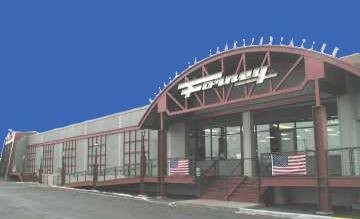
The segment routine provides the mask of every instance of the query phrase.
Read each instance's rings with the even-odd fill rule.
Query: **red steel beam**
[[[244,59],[245,54],[241,54],[241,56],[239,62],[238,62],[236,70],[235,70],[234,74],[238,74],[239,73],[240,67]],[[228,101],[231,91],[233,87],[233,82],[230,86],[230,87],[227,92],[226,96],[225,101]]]
[[[222,96],[220,94],[217,87],[214,87],[214,90],[220,102],[223,102]],[[209,76],[209,74],[205,66],[202,66],[202,71],[206,74],[204,75]]]
[[[265,60],[266,62],[267,60],[269,65],[269,58],[270,60],[269,52],[265,52],[267,53],[265,54],[261,64],[260,67],[264,67],[262,66],[265,64]],[[248,95],[249,96],[251,95],[256,84],[255,83],[251,85]]]
[[[290,69],[288,71],[280,81],[274,89],[274,91],[277,91],[279,88],[283,83],[289,76],[297,66],[304,57],[302,56],[300,56]]]
[[[171,100],[172,98],[173,102],[175,102],[176,105],[183,110],[186,108],[169,92],[167,92],[167,94],[170,98]]]

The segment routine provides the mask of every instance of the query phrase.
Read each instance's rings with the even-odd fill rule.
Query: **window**
[[[53,172],[53,167],[54,149],[54,145],[45,145],[43,148],[43,167],[44,173],[52,174]]]
[[[35,167],[36,151],[36,145],[29,145],[27,148],[26,158],[27,166],[27,171],[34,173],[35,171]]]
[[[211,129],[204,129],[203,132],[205,147],[205,159],[212,159],[213,156],[212,151],[212,144]]]
[[[65,169],[65,173],[74,173],[76,169],[76,140],[73,140],[69,141],[63,142],[62,150],[62,154],[63,164]]]
[[[205,157],[198,157],[199,160],[204,159],[208,160],[213,159],[222,159],[220,160],[229,159],[241,159],[241,126],[231,126],[227,127],[206,128],[201,131],[202,134],[199,147],[205,146]]]
[[[338,119],[330,119],[332,120],[328,120],[327,132],[328,138],[328,148],[331,149],[335,148],[339,148],[341,147],[340,138],[339,123]]]
[[[88,138],[88,172],[92,172],[93,168],[95,164],[95,159],[97,158],[96,162],[98,166],[98,170],[100,171],[106,168],[106,137],[107,136],[104,135],[100,136],[96,136]]]
[[[315,150],[315,145],[314,126],[313,121],[300,121],[302,122],[283,123],[279,123],[260,125],[256,125],[258,156],[263,153],[278,152],[291,152],[298,151]],[[340,148],[340,142],[338,120],[336,119],[330,119],[327,126],[328,140],[328,148]]]
[[[232,127],[226,127],[226,138],[227,154],[227,159],[241,159],[241,127],[239,126],[236,126]]]
[[[297,143],[297,147],[298,151],[313,150],[315,149],[314,136],[314,131],[313,122],[311,121],[307,121],[303,122],[297,122],[296,125],[297,129],[296,130],[297,137],[296,135]]]
[[[221,128],[212,128],[211,131],[211,137],[212,147],[211,145],[212,151],[212,159],[217,159],[219,158],[223,159],[224,157],[224,152],[225,151],[221,150],[221,156],[220,158],[219,150],[219,142],[221,145]]]
[[[271,149],[270,148],[270,129],[268,124],[264,125],[258,125],[256,126],[257,140],[257,149],[259,157],[262,153],[270,153]]]
[[[149,158],[149,131],[147,130],[133,130],[131,131],[127,131],[123,133],[124,137],[123,152],[124,154],[123,165],[125,169],[128,168],[130,175],[138,175],[140,174],[141,152],[142,136],[142,132],[144,132],[144,152],[147,159]]]

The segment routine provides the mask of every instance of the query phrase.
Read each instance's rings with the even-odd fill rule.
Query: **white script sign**
[[[220,87],[234,82],[234,86],[237,86],[251,83],[256,82],[256,84],[262,84],[265,79],[276,77],[278,73],[267,74],[268,66],[259,67],[251,70],[244,71],[238,74],[229,75],[222,78],[222,72],[217,73],[201,78],[192,80],[187,82],[181,83],[178,86],[178,90],[181,90],[181,94],[186,98],[190,97],[191,94],[198,91],[211,89],[212,87],[216,86]]]

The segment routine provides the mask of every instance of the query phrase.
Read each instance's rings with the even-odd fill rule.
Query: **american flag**
[[[169,161],[169,168],[168,173],[170,176],[173,175],[189,175],[189,161],[188,159],[176,158],[170,158]]]
[[[306,155],[304,154],[297,154],[293,155],[283,154],[272,154],[272,175],[306,175]]]

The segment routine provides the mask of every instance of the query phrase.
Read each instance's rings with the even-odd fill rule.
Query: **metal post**
[[[42,157],[40,162],[39,175],[39,179],[38,180],[40,184],[42,183],[42,179],[43,169],[43,157]]]
[[[97,187],[96,186],[97,179],[98,175],[98,166],[97,159],[98,153],[97,155],[98,149],[97,147],[95,150],[95,161],[93,167],[93,188]]]
[[[146,163],[145,151],[144,140],[145,134],[143,130],[141,133],[141,150],[140,167],[140,194],[144,195],[143,194],[145,193],[145,189],[144,178],[146,174]]]
[[[66,171],[65,166],[65,161],[64,159],[66,158],[62,157],[62,164],[61,173],[60,171],[61,180],[60,185],[63,186],[65,185],[65,175]]]

